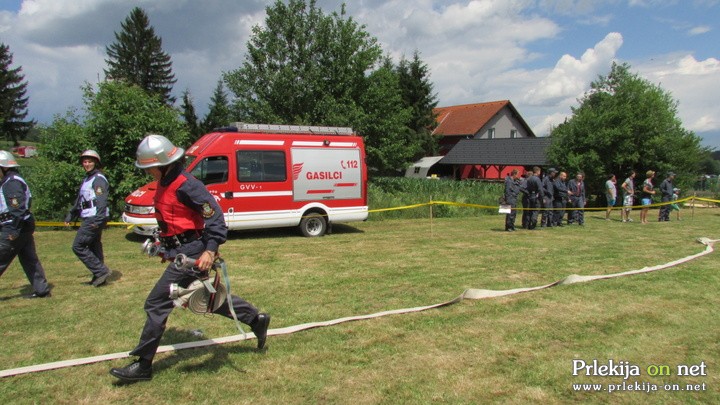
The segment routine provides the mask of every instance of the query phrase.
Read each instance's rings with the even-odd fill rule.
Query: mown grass
[[[350,323],[269,338],[267,352],[255,353],[253,341],[157,355],[153,382],[119,385],[108,373],[109,367],[126,365],[126,359],[0,379],[0,399],[5,403],[351,403],[356,404],[415,403],[640,403],[720,403],[720,343],[718,252],[690,263],[654,273],[554,288],[501,298],[464,302],[435,310]],[[587,213],[587,226],[535,231],[503,232],[502,217],[494,215],[426,220],[388,220],[335,226],[333,235],[315,239],[301,238],[292,229],[234,233],[221,250],[231,269],[233,290],[274,316],[271,328],[443,302],[470,288],[503,289],[543,285],[573,274],[608,274],[665,263],[703,250],[696,237],[720,238],[720,211],[714,210],[685,210],[682,222],[640,224],[603,221],[604,213]],[[137,342],[144,320],[143,299],[165,266],[139,255],[139,239],[116,227],[105,232],[106,260],[116,273],[108,287],[94,288],[81,284],[90,276],[69,250],[73,231],[46,231],[36,233],[39,254],[54,289],[50,300],[24,300],[19,295],[30,291],[19,265],[15,262],[0,279],[0,317],[2,321],[2,369],[131,350]],[[627,383],[706,383],[705,392],[574,392],[572,383],[622,384],[623,377],[572,376],[572,359],[626,361],[641,367],[642,376],[628,378]],[[201,328],[206,338],[237,334],[231,321],[218,317],[202,317],[182,310],[171,314],[163,344],[197,340],[190,332]],[[677,365],[706,363],[707,376],[682,377],[675,374]],[[653,378],[644,371],[650,364],[671,366],[674,375]]]

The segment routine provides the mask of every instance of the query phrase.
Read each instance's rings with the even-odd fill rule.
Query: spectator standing
[[[631,212],[634,200],[635,189],[634,180],[637,173],[632,169],[628,176],[625,180],[621,185],[623,192],[623,209],[621,210],[622,222],[634,222],[630,217],[630,212]]]
[[[554,194],[553,206],[554,210],[553,220],[554,226],[563,226],[562,221],[568,201],[568,191],[566,182],[567,176],[567,172],[561,171],[558,175],[553,184]]]
[[[584,224],[584,210],[586,198],[584,183],[584,173],[578,172],[576,177],[568,182],[568,192],[570,205],[576,209],[569,211],[568,216],[568,224],[576,223],[582,227]]]
[[[650,206],[653,202],[652,198],[656,193],[654,186],[652,181],[655,175],[655,172],[649,169],[646,173],[646,178],[642,186],[642,198],[641,202],[642,206],[640,217],[642,224],[648,224],[647,217]]]
[[[607,203],[606,218],[605,216],[606,221],[610,221],[610,214],[612,210],[616,203],[617,195],[616,180],[617,182],[615,174],[610,174],[605,184],[605,191]]]
[[[678,198],[679,200],[679,195],[680,189],[674,187],[673,191],[672,204],[670,204],[671,210],[676,212],[677,213],[676,218],[679,222],[681,220],[681,216],[679,204],[677,202]]]
[[[511,207],[511,213],[506,214],[505,223],[505,231],[511,232],[515,231],[516,208],[517,200],[521,187],[519,177],[519,172],[517,169],[513,169],[509,175],[505,179],[505,188],[504,195],[505,203]]]
[[[661,222],[670,221],[670,209],[671,211],[670,203],[673,197],[673,194],[675,173],[669,172],[667,176],[660,186],[661,198],[662,203],[666,203],[661,206],[659,211],[658,220]]]
[[[536,229],[539,211],[542,201],[543,189],[542,181],[540,179],[541,170],[539,167],[535,166],[527,179],[526,190],[526,194],[528,197],[529,217],[528,222],[528,229],[531,230]]]
[[[543,191],[542,198],[542,203],[543,209],[541,221],[541,227],[550,227],[554,226],[554,213],[553,209],[554,205],[553,203],[554,199],[554,181],[558,171],[554,168],[550,168],[542,181],[542,187]]]
[[[520,190],[522,194],[521,204],[523,208],[521,218],[521,225],[523,229],[528,229],[529,225],[530,216],[529,201],[529,196],[527,190],[527,184],[528,180],[532,173],[526,170],[522,175],[520,179]]]

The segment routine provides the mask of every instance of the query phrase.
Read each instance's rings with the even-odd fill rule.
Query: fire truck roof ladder
[[[230,123],[230,127],[237,129],[237,132],[251,132],[274,133],[299,133],[323,135],[353,135],[353,128],[345,127],[317,126],[283,125],[275,124],[254,124],[238,122]]]

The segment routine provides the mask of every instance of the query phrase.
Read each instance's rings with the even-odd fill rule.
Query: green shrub
[[[178,112],[145,93],[142,89],[117,82],[102,82],[96,89],[89,85],[85,86],[85,115],[80,115],[71,109],[63,116],[57,115],[49,126],[39,128],[41,139],[38,162],[25,173],[35,197],[33,206],[37,217],[44,220],[60,220],[75,201],[84,173],[79,158],[82,150],[93,149],[100,154],[104,173],[110,183],[109,202],[111,219],[119,219],[124,205],[124,198],[138,187],[148,182],[151,178],[134,166],[136,148],[140,141],[149,133],[163,134],[178,146],[188,147],[188,135]]]
[[[27,181],[33,196],[32,211],[38,220],[62,221],[76,199],[79,185],[85,173],[77,165],[64,162],[55,162],[40,156],[32,167],[20,167],[22,177]]]

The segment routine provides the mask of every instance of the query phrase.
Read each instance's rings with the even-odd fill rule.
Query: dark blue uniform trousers
[[[670,221],[670,205],[662,205],[659,210],[659,214],[658,219],[660,221]],[[671,196],[662,196],[661,202],[665,203],[670,202],[671,200]]]
[[[95,277],[99,277],[110,271],[104,263],[104,257],[103,246],[101,241],[102,233],[105,223],[104,221],[100,226],[96,226],[92,223],[95,219],[87,218],[82,221],[78,230],[72,246],[73,251],[80,260]]]
[[[567,199],[555,199],[553,203],[555,211],[553,211],[553,222],[555,226],[562,226],[562,221],[564,216],[567,203]]]
[[[173,301],[169,298],[170,284],[176,283],[180,286],[185,288],[197,278],[183,270],[178,270],[175,265],[170,263],[147,297],[144,307],[147,317],[138,345],[129,353],[152,362],[166,327],[167,319],[174,307]],[[251,304],[239,297],[233,295],[231,297],[234,310],[240,322],[251,325],[258,314],[258,310]],[[183,253],[192,258],[198,258],[205,248],[201,241],[195,241],[182,246],[177,249],[178,253]],[[214,313],[233,319],[226,300]]]
[[[24,223],[24,226],[15,240],[8,240],[8,234],[4,232],[0,233],[0,277],[11,263],[16,255],[35,293],[43,295],[49,292],[49,288],[43,268],[37,256],[33,234],[35,229],[35,222],[32,217]]]
[[[505,230],[515,230],[515,224],[517,212],[515,208],[517,203],[517,201],[513,199],[506,199],[507,204],[511,206],[511,212],[508,214],[506,214],[505,221]]]
[[[543,202],[542,206],[546,209],[542,211],[541,226],[550,227],[554,226],[554,211],[552,211],[553,205],[553,199],[549,197],[543,197]]]
[[[580,225],[584,225],[584,210],[585,200],[582,196],[577,198],[571,198],[572,206],[576,208],[580,208],[582,209],[571,210],[568,219],[568,223],[574,222]]]

